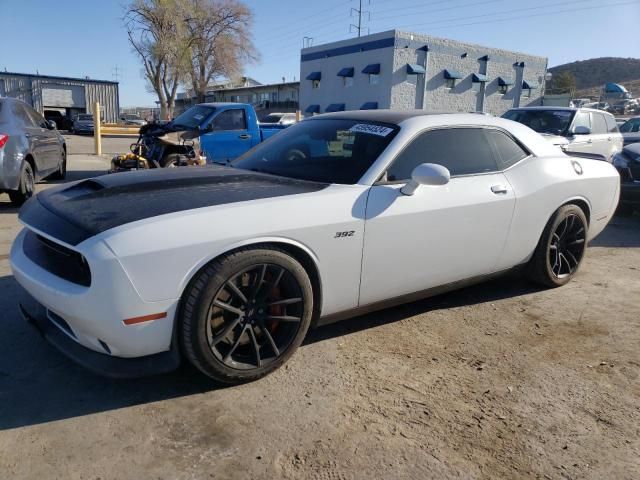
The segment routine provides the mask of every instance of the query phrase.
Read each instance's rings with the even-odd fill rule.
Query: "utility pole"
[[[359,9],[351,8],[350,15],[351,17],[355,16],[352,14],[356,13],[358,17],[357,25],[353,24],[350,24],[350,34],[354,28],[357,32],[357,36],[360,37],[363,29],[362,20],[363,14],[367,14],[367,21],[370,21],[370,12],[362,10],[362,0],[358,0],[359,2]],[[368,0],[368,4],[370,4],[370,0]],[[367,30],[368,33],[368,27]]]
[[[121,68],[120,70],[117,64],[112,70],[112,75],[115,79],[115,80],[117,83],[120,76]]]

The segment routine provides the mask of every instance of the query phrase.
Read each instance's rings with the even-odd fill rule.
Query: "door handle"
[[[250,139],[251,137],[251,135],[247,134],[242,134],[237,137],[240,139],[244,139],[242,140]]]
[[[592,139],[588,139],[587,142],[588,144],[592,144]]]
[[[491,187],[491,191],[495,194],[506,194],[508,191],[507,187],[504,185],[495,185]]]
[[[610,141],[612,140],[612,137],[608,137],[607,140]]]

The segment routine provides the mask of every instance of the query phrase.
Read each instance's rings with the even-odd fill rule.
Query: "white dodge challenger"
[[[20,311],[62,352],[93,370],[110,376],[123,377],[170,371],[185,357],[208,376],[228,384],[260,378],[283,364],[299,346],[310,327],[467,285],[521,266],[532,280],[550,287],[564,285],[575,274],[583,258],[587,242],[603,230],[617,206],[620,180],[615,168],[608,162],[567,156],[535,132],[516,122],[477,114],[431,114],[380,110],[343,112],[313,117],[285,130],[227,166],[154,170],[108,175],[48,189],[30,200],[19,213],[24,226],[11,249],[11,264],[16,280],[25,288]]]

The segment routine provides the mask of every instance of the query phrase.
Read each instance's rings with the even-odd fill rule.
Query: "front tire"
[[[558,209],[545,228],[534,253],[528,265],[528,276],[533,281],[548,287],[556,287],[564,285],[570,281],[578,270],[585,253],[588,224],[586,217],[582,209],[575,205],[569,204]]]
[[[19,187],[19,190],[8,192],[11,201],[14,206],[19,207],[24,204],[27,200],[33,196],[35,188],[35,178],[33,169],[30,163],[25,161],[22,169]]]
[[[224,384],[238,384],[258,379],[277,369],[288,360],[302,342],[310,325],[313,313],[313,290],[309,277],[300,263],[282,250],[264,247],[257,249],[243,249],[214,260],[200,271],[191,282],[182,299],[179,329],[182,351],[189,361],[206,375]]]

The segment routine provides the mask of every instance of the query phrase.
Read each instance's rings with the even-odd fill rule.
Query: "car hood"
[[[546,140],[550,142],[554,145],[561,146],[561,147],[569,144],[570,142],[567,138],[562,136],[549,134],[541,134]]]
[[[303,181],[221,166],[204,167],[185,167],[173,169],[158,169],[106,175],[45,190],[27,202],[20,211],[19,218],[25,224],[69,245],[76,245],[93,236],[119,226],[141,220],[181,211],[260,199],[315,192],[326,188],[330,184]]]

